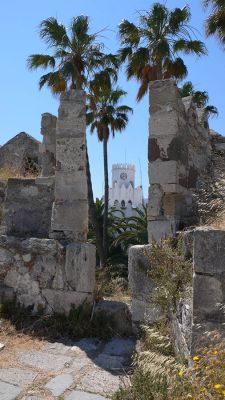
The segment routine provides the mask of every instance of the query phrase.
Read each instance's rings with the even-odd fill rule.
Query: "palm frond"
[[[28,57],[27,63],[28,67],[30,70],[39,68],[40,67],[44,69],[50,67],[54,69],[55,65],[55,59],[53,56],[41,54],[33,54]]]
[[[68,38],[66,29],[64,25],[58,22],[56,18],[52,17],[42,21],[40,25],[40,37],[45,40],[50,47],[52,46],[55,47],[60,46],[65,47],[69,46],[70,42],[69,38]]]
[[[126,45],[137,46],[139,46],[138,45],[140,41],[140,37],[139,30],[134,23],[132,23],[125,19],[125,20],[122,21],[119,26],[119,34],[121,39],[121,43]]]
[[[176,53],[181,51],[185,53],[186,54],[190,54],[192,53],[198,55],[198,56],[205,55],[207,54],[207,50],[203,42],[196,40],[190,40],[180,39],[176,41],[175,42],[173,46],[173,51]]]

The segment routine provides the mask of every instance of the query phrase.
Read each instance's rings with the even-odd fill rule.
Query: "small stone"
[[[30,262],[32,258],[31,255],[32,254],[24,254],[23,256],[22,254],[23,261],[26,262]]]
[[[6,344],[0,343],[0,351],[4,349],[5,345]]]
[[[53,396],[58,396],[62,395],[65,391],[67,389],[72,385],[73,381],[73,379],[71,375],[69,374],[62,374],[53,378],[47,383],[45,387],[49,390],[50,390]]]
[[[67,398],[64,399],[69,400],[107,400],[106,398],[100,395],[96,394],[92,394],[87,392],[79,391],[73,391],[72,393],[65,397]]]
[[[9,384],[5,382],[0,381],[0,399],[3,400],[16,400],[19,395],[21,392],[21,388],[17,386]]]

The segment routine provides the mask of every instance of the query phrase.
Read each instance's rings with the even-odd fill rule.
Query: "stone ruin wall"
[[[200,124],[197,111],[190,98],[181,99],[178,89],[174,81],[170,80],[166,81],[157,81],[152,83],[150,89],[150,109],[149,162],[149,180],[150,184],[148,210],[148,223],[149,243],[153,240],[159,240],[168,236],[185,227],[196,223],[196,219],[193,213],[193,193],[197,190],[207,173],[210,164],[211,148],[208,129]]]
[[[148,222],[149,244],[154,240],[158,241],[172,235],[186,227],[199,223],[193,208],[193,195],[208,181],[216,181],[218,168],[225,175],[225,138],[209,130],[208,123],[202,110],[196,109],[191,98],[181,99],[177,86],[172,80],[152,82],[150,89],[149,181],[150,185],[148,207]],[[219,308],[219,304],[225,305],[225,231],[211,228],[197,228],[184,233],[183,249],[185,257],[193,259],[193,279],[192,286],[187,292],[187,296],[177,306],[177,313],[171,316],[171,325],[174,334],[177,353],[184,355],[188,357],[195,349],[199,339],[205,331],[219,330],[224,336],[225,312]],[[134,246],[129,249],[129,284],[132,294],[132,320],[135,325],[147,321],[151,323],[157,320],[161,314],[152,302],[151,296],[155,286],[148,276],[149,263],[145,253],[151,251],[151,244],[146,246]]]
[[[86,168],[85,107],[85,95],[83,91],[71,91],[61,96],[58,119],[47,113],[42,115],[41,132],[44,140],[40,148],[40,156],[42,168],[41,177],[34,179],[9,179],[7,184],[0,240],[0,298],[15,296],[18,302],[36,313],[41,311],[45,313],[59,312],[68,314],[72,306],[76,307],[85,303],[92,304],[95,282],[95,247],[87,243],[88,215]]]

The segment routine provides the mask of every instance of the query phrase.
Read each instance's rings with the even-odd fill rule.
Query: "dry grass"
[[[11,178],[26,179],[34,179],[38,175],[31,172],[27,172],[24,174],[12,167],[8,166],[9,167],[1,168],[0,169],[0,180],[5,181],[6,181]]]

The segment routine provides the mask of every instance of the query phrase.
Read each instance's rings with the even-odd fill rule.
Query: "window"
[[[124,208],[125,208],[125,201],[123,199],[121,202],[121,207]]]

